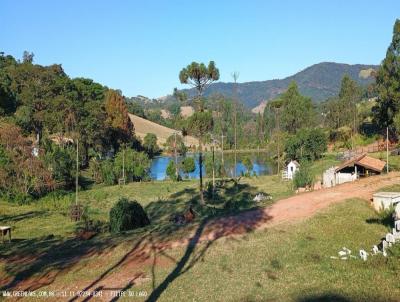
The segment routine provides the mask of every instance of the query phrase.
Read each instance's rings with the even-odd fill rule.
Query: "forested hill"
[[[317,64],[313,65],[291,76],[281,79],[262,81],[256,81],[241,83],[238,84],[238,95],[247,108],[252,108],[258,105],[261,101],[271,99],[284,92],[291,81],[296,81],[300,90],[303,95],[311,97],[316,103],[338,94],[342,77],[347,74],[361,85],[366,85],[372,82],[373,78],[368,75],[367,69],[377,69],[378,65],[362,65],[360,64],[354,65],[326,62]],[[209,86],[204,95],[220,93],[226,96],[232,96],[234,87],[234,83],[228,83],[218,82]],[[194,93],[194,90],[186,90],[190,95]]]

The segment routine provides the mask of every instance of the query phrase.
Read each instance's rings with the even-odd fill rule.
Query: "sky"
[[[204,62],[215,61],[220,71],[220,81],[232,82],[231,72],[239,72],[239,82],[270,80],[289,76],[313,64],[326,61],[353,64],[379,64],[384,57],[392,36],[393,24],[400,15],[400,0],[368,1],[364,0],[266,1],[205,0],[201,1],[103,0],[42,0],[38,1],[0,0],[0,50],[21,59],[24,49],[34,53],[34,62],[41,65],[61,64],[69,77],[87,77],[111,88],[120,89],[125,96],[143,95],[154,98],[172,93],[174,87],[183,88],[178,79],[179,71],[193,61]]]

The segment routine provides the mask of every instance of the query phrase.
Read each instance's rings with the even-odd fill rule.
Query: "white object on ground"
[[[365,250],[361,250],[359,251],[360,257],[363,261],[364,261],[368,260],[367,259],[368,254]]]
[[[254,197],[253,201],[258,202],[265,200],[270,200],[273,198],[269,195],[266,195],[262,193],[259,193]]]
[[[387,233],[385,237],[386,240],[389,244],[394,243],[395,243],[395,238],[392,233]]]
[[[400,203],[397,203],[395,207],[394,214],[395,221],[396,220],[400,220]]]
[[[348,255],[351,254],[351,250],[347,249],[349,248],[343,247],[342,250],[345,251]]]
[[[382,240],[382,251],[384,251],[389,247],[389,243],[385,240]]]
[[[395,220],[395,229],[398,231],[400,231],[400,220]]]
[[[372,249],[372,252],[375,256],[375,254],[379,253],[379,250],[377,246],[375,244]]]

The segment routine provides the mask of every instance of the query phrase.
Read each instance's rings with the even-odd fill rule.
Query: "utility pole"
[[[237,156],[237,80],[239,76],[239,73],[237,72],[233,72],[232,75],[234,82],[234,177],[236,180],[236,174]]]
[[[123,184],[125,184],[125,145],[124,143],[123,150]]]
[[[224,163],[224,137],[225,137],[222,132],[221,137],[221,164],[223,168],[223,172],[225,168]]]
[[[76,185],[76,192],[75,201],[76,207],[78,204],[78,193],[79,171],[79,142],[77,138],[76,143]]]
[[[387,126],[386,137],[386,161],[387,159],[386,170],[388,174],[389,172],[389,145],[388,132],[388,128]]]
[[[215,140],[216,139],[212,138],[212,144],[213,142],[212,149],[212,171],[213,187],[213,191],[214,193],[215,183]]]
[[[176,134],[178,133],[174,132],[174,147],[175,163],[175,168],[176,180],[178,180],[178,172],[177,157],[177,148],[176,150],[177,141]]]
[[[278,137],[277,140],[277,160],[277,172],[279,176],[280,168],[280,137]],[[277,126],[276,124],[277,130],[277,135],[281,136],[280,135],[280,126],[279,113],[279,109],[281,109],[277,107],[275,111],[276,119]]]

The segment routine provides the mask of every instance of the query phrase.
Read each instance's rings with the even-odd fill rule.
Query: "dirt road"
[[[214,221],[207,226],[204,232],[205,240],[212,240],[224,236],[238,234],[248,231],[250,229],[261,229],[281,223],[298,221],[313,216],[316,212],[326,208],[332,204],[337,203],[352,198],[360,198],[370,200],[374,192],[384,187],[395,184],[400,184],[400,173],[393,172],[388,174],[361,179],[355,182],[343,184],[332,188],[300,194],[284,199],[278,201],[271,206],[261,209],[253,210],[239,214],[235,216],[221,218]]]

